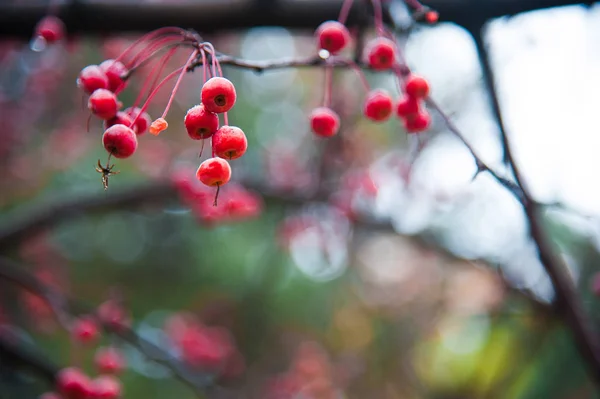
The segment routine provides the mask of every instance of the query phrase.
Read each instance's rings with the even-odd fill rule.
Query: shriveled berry
[[[92,395],[94,399],[116,399],[120,397],[122,392],[122,387],[120,381],[116,377],[109,375],[104,375],[96,378],[92,381]]]
[[[86,399],[92,394],[92,386],[91,381],[88,376],[83,373],[79,368],[69,367],[70,368],[65,368],[59,371],[56,381],[56,387],[58,392],[66,399]]]
[[[88,94],[94,93],[93,92],[98,89],[107,89],[109,85],[108,78],[106,74],[99,66],[95,65],[89,65],[82,69],[78,77],[77,82],[78,87]]]
[[[161,117],[152,122],[149,128],[149,133],[153,135],[159,135],[160,133],[168,128],[168,123],[165,119]]]
[[[319,48],[327,50],[329,53],[334,54],[338,53],[346,47],[350,40],[350,34],[346,26],[337,21],[325,21],[316,30],[315,34]]]
[[[114,347],[102,347],[97,350],[94,358],[95,364],[98,369],[100,373],[113,374],[117,374],[121,372],[125,368],[126,362],[125,358],[120,350]]]
[[[417,114],[420,110],[419,102],[416,98],[412,97],[403,97],[398,103],[396,109],[396,113],[399,118],[406,118],[412,115]]]
[[[88,101],[88,107],[92,112],[95,115],[102,119],[108,120],[116,116],[117,112],[120,107],[119,101],[114,93],[106,89],[98,89],[93,92]]]
[[[99,329],[97,324],[92,318],[84,316],[79,318],[74,321],[72,328],[72,335],[75,340],[82,343],[87,344],[91,343],[97,340],[99,336]]]
[[[36,35],[42,37],[49,44],[53,43],[63,38],[65,33],[65,28],[64,24],[61,19],[51,15],[48,15],[41,19],[38,23],[35,29]]]
[[[377,122],[381,122],[389,119],[393,109],[393,101],[390,95],[384,90],[378,89],[370,92],[366,98],[363,111],[365,116],[371,120]]]
[[[229,111],[234,105],[236,101],[236,91],[232,82],[226,78],[220,77],[213,77],[204,84],[201,91],[201,101],[207,111],[217,113],[223,113]]]
[[[243,131],[239,127],[225,125],[218,129],[212,138],[212,142],[213,150],[216,156],[227,159],[236,159],[241,157],[246,152],[248,144],[247,139]]]
[[[405,91],[408,96],[415,98],[424,98],[428,96],[430,91],[428,82],[423,78],[419,76],[415,75],[411,75],[408,79],[405,84]]]
[[[119,61],[114,60],[110,59],[105,61],[100,64],[100,68],[105,72],[107,76],[109,81],[109,85],[108,89],[116,93],[117,93],[125,88],[126,82],[121,76],[125,75],[128,71],[124,64]]]
[[[390,69],[394,64],[396,57],[396,46],[393,41],[384,37],[378,37],[371,42],[367,47],[367,59],[370,67],[376,70],[383,70]]]
[[[137,107],[134,108],[130,107],[123,111],[134,121],[133,129],[138,136],[142,135],[147,132],[152,122],[150,115],[146,112],[144,112],[138,117],[139,112],[140,113],[141,109]]]
[[[427,130],[429,126],[431,121],[431,117],[426,111],[422,111],[415,115],[414,117],[410,117],[404,120],[404,126],[408,133],[419,133]]]
[[[212,112],[207,111],[204,105],[200,104],[193,107],[188,110],[184,119],[184,124],[188,134],[192,139],[197,140],[209,138],[219,129],[219,122],[218,115]]]
[[[196,173],[197,178],[204,184],[208,186],[221,186],[227,183],[231,177],[231,168],[228,162],[222,158],[214,157],[208,159],[201,163]]]
[[[103,135],[102,140],[105,150],[117,158],[128,158],[134,153],[137,148],[137,138],[135,132],[130,128],[121,124],[117,124],[107,129]]]
[[[105,120],[103,125],[105,130],[112,126],[117,124],[121,124],[126,126],[128,127],[132,127],[133,120],[130,115],[125,112],[119,111],[114,118],[113,118],[109,120]]]
[[[311,127],[314,133],[319,136],[326,137],[330,137],[334,135],[338,132],[340,124],[340,120],[338,115],[331,109],[326,107],[320,107],[313,110],[310,116],[310,121]]]

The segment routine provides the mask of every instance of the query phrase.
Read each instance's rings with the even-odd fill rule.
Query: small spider
[[[113,169],[115,165],[109,165],[110,161],[110,157],[105,168],[103,167],[100,160],[98,160],[98,167],[94,167],[97,172],[102,174],[102,178],[101,176],[103,186],[105,191],[108,189],[108,178],[113,175],[120,173],[120,171],[113,172],[112,169]]]

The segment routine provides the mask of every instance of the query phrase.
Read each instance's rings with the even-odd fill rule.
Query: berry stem
[[[174,47],[169,50],[169,52],[163,56],[159,63],[156,64],[145,80],[143,85],[139,93],[132,106],[134,108],[138,106],[144,94],[148,88],[148,84],[152,79],[154,77],[152,84],[149,88],[149,92],[152,92],[165,67],[169,60],[176,51],[178,47]]]
[[[370,92],[370,85],[363,71],[356,62],[349,60],[348,59],[347,64],[358,76],[361,81],[361,83],[366,92]]]
[[[220,191],[220,184],[216,184],[217,188],[213,204],[214,207],[218,206],[217,205],[218,196]]]
[[[377,33],[381,36],[384,35],[385,30],[383,26],[383,20],[382,11],[381,0],[371,0],[372,3],[374,11],[374,21]]]
[[[323,103],[325,107],[329,107],[331,102],[332,82],[332,80],[333,66],[329,64],[325,66],[325,80],[324,84],[325,86]]]
[[[145,54],[143,58],[139,61],[136,59],[133,66],[130,68],[125,76],[126,79],[133,74],[137,70],[145,65],[149,62],[153,60],[156,55],[162,52],[167,49],[171,49],[176,48],[185,44],[185,42],[178,41],[178,42],[164,44],[163,42],[161,47],[153,50],[149,55]]]
[[[121,61],[138,45],[144,42],[153,40],[153,39],[162,35],[173,34],[184,35],[186,30],[176,27],[164,27],[148,33],[138,39],[133,43],[118,56],[114,61]]]
[[[207,59],[205,50],[203,49],[205,48],[201,48],[201,52],[203,71],[203,84],[206,83],[207,79],[207,68],[208,68],[206,64]]]
[[[175,95],[178,90],[182,80],[189,66],[196,57],[198,50],[194,50],[188,59],[183,67],[181,72],[176,82],[166,107],[162,115],[162,118],[165,119],[167,114],[174,99]]]
[[[340,13],[338,18],[338,22],[342,24],[345,24],[350,10],[353,3],[353,0],[345,0],[340,10]]]
[[[224,125],[229,125],[228,120],[228,114],[226,111],[223,115],[224,121]]]

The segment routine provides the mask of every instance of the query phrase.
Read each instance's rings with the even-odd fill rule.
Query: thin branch
[[[60,368],[44,357],[28,348],[23,345],[18,344],[16,340],[8,338],[6,334],[0,334],[0,364],[0,368],[7,366],[15,366],[33,371],[53,385]]]

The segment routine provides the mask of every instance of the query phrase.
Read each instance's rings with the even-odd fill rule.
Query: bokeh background
[[[88,132],[85,99],[74,83],[82,67],[116,57],[138,36],[108,34],[104,37],[79,36],[36,53],[25,40],[3,38],[0,42],[0,166],[0,232],[52,205],[73,202],[75,211],[47,228],[37,228],[0,251],[29,271],[80,302],[96,306],[118,291],[131,314],[136,333],[187,361],[170,336],[182,318],[192,318],[228,336],[235,348],[235,365],[227,372],[208,373],[207,383],[220,388],[206,397],[265,398],[588,398],[599,397],[567,330],[553,309],[554,291],[530,240],[521,205],[486,173],[472,180],[477,167],[467,150],[447,129],[437,114],[421,152],[395,117],[383,124],[370,123],[360,113],[364,94],[353,71],[336,70],[332,104],[342,117],[341,135],[328,141],[311,135],[307,114],[323,100],[323,71],[318,68],[289,69],[257,73],[224,66],[224,74],[237,86],[238,100],[228,119],[247,133],[250,151],[232,164],[235,184],[221,199],[238,196],[240,190],[252,198],[250,209],[239,216],[224,219],[193,207],[167,182],[175,176],[192,175],[200,162],[199,144],[188,139],[182,123],[186,110],[199,102],[202,71],[187,75],[167,119],[170,127],[159,136],[142,135],[134,157],[116,162],[121,174],[112,178],[105,193],[93,165],[107,156],[101,145],[102,123],[92,118]],[[532,12],[490,21],[485,30],[504,120],[522,170],[537,200],[554,205],[545,213],[547,229],[567,262],[591,321],[598,323],[600,307],[590,286],[598,263],[600,192],[597,185],[598,157],[597,109],[600,105],[600,7],[571,6]],[[417,26],[401,40],[409,66],[431,82],[433,96],[486,161],[503,170],[498,128],[490,107],[473,38],[462,27],[444,22],[432,27]],[[0,323],[28,346],[60,366],[77,364],[91,371],[94,349],[75,347],[44,304],[9,283],[0,280]],[[313,32],[273,27],[260,27],[241,31],[231,30],[205,36],[219,51],[253,61],[314,54]],[[136,348],[107,335],[102,340],[123,348],[129,366],[122,378],[125,398],[191,398],[197,396],[161,365],[146,359]],[[43,382],[2,366],[0,398],[33,398],[49,388]],[[370,84],[399,96],[394,75],[367,73]],[[148,109],[154,118],[161,114],[171,92],[167,86]],[[136,75],[120,99],[132,104],[143,79]],[[183,64],[189,55],[183,50],[170,62],[171,70]],[[114,199],[137,192],[144,193],[125,203]],[[86,211],[89,202],[107,203]]]

